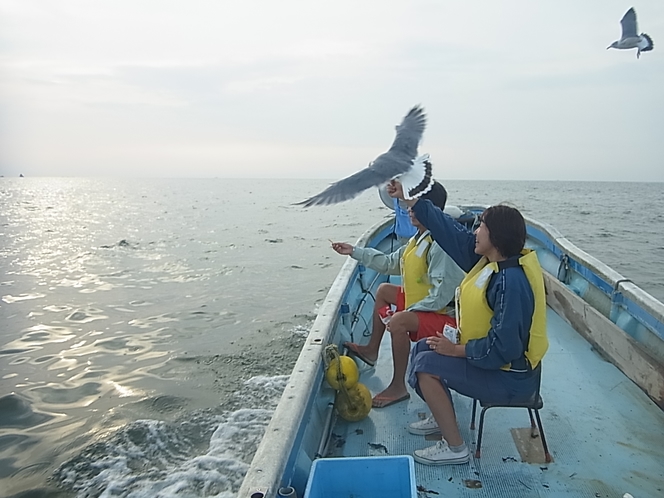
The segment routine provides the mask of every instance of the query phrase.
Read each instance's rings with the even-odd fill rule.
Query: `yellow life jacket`
[[[432,244],[434,243],[428,230],[421,234],[417,234],[410,239],[408,244],[402,254],[400,264],[402,281],[402,285],[405,297],[405,307],[407,308],[413,304],[425,298],[433,286],[429,281],[428,276],[428,267],[427,256]],[[447,313],[447,308],[445,307],[436,312],[442,314]]]
[[[460,284],[458,296],[460,316],[456,316],[459,322],[460,342],[465,345],[469,340],[482,338],[487,336],[491,326],[490,321],[494,314],[486,299],[486,291],[491,275],[499,270],[498,263],[488,261],[486,257],[482,257],[478,263],[474,266]],[[529,342],[525,355],[533,369],[538,365],[548,348],[548,341],[546,333],[546,299],[542,271],[535,252],[531,250],[524,249],[518,263],[523,269],[533,291],[535,303],[533,317],[529,333]],[[504,370],[510,370],[510,364],[500,367]]]

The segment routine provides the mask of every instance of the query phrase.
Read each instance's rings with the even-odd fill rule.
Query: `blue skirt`
[[[417,373],[426,373],[439,377],[444,388],[451,400],[449,389],[452,389],[460,394],[486,402],[495,403],[521,402],[531,399],[537,390],[540,368],[526,372],[510,372],[502,370],[489,370],[476,367],[466,358],[454,357],[441,355],[431,350],[425,338],[416,343],[411,352],[408,380],[409,385],[414,388],[418,395],[423,398],[417,378]]]

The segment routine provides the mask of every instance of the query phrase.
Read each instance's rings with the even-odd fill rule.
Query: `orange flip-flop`
[[[372,367],[375,366],[375,361],[372,361],[367,358],[361,353],[359,352],[357,344],[349,342],[344,343],[344,345],[348,350],[349,355],[356,357],[365,363]]]
[[[386,396],[376,395],[372,400],[372,408],[382,408],[404,401],[408,400],[410,398],[410,394],[408,393],[398,398],[395,398]],[[380,402],[382,404],[377,405],[376,402]]]

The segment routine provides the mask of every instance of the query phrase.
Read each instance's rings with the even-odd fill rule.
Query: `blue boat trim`
[[[535,240],[540,246],[555,255],[561,264],[565,264],[573,271],[608,296],[614,305],[621,306],[631,315],[660,338],[664,340],[664,324],[634,301],[624,297],[619,288],[619,283],[632,281],[622,277],[613,282],[607,280],[589,268],[559,247],[555,240],[547,232],[528,224],[527,231],[528,236]],[[558,279],[568,284],[565,279]],[[616,319],[609,317],[616,324]],[[624,330],[629,334],[629,330]]]
[[[629,314],[654,333],[661,339],[664,340],[664,323],[658,320],[631,299],[627,298],[620,292],[616,292],[613,300],[615,304],[623,307]]]

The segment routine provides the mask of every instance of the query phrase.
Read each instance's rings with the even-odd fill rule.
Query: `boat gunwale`
[[[561,254],[574,258],[576,264],[588,269],[605,282],[610,291],[606,287],[599,285],[597,281],[590,281],[610,297],[612,305],[621,305],[637,320],[660,339],[664,341],[664,304],[632,281],[588,253],[579,248],[565,237],[554,227],[547,223],[536,220],[528,216],[524,216],[528,224],[543,232],[549,236],[548,244],[543,240],[537,239],[546,245],[550,250],[553,245],[561,252],[551,251],[560,258]]]
[[[249,498],[268,498],[275,497],[283,481],[286,470],[292,465],[297,453],[292,451],[301,441],[300,424],[295,422],[303,420],[308,412],[318,391],[315,387],[322,379],[323,350],[329,341],[339,316],[339,310],[351,279],[358,270],[359,262],[348,257],[331,286],[322,304],[301,352],[294,366],[288,382],[249,467],[237,496]],[[394,222],[391,218],[374,224],[357,240],[356,245],[366,246],[369,241]],[[270,434],[279,434],[279,437],[266,437]]]

